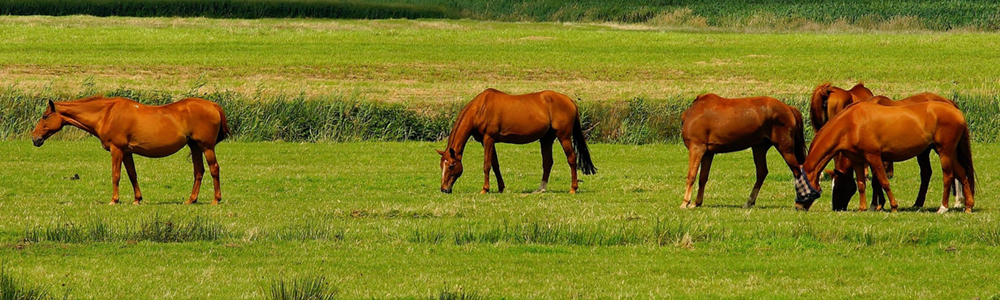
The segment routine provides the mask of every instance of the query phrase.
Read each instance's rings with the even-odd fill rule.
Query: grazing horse
[[[804,175],[796,179],[797,202],[810,203],[820,196],[819,176],[823,168],[835,155],[840,154],[847,157],[852,163],[859,189],[861,210],[865,210],[864,175],[865,164],[871,167],[874,180],[878,181],[887,194],[893,211],[897,210],[898,204],[892,192],[883,165],[883,161],[902,161],[927,152],[930,147],[939,154],[944,176],[944,190],[942,204],[938,212],[942,213],[948,210],[947,205],[953,182],[956,178],[966,187],[963,191],[965,196],[965,211],[970,213],[974,205],[975,177],[968,129],[965,117],[954,105],[936,101],[908,105],[891,107],[871,103],[859,103],[852,105],[831,120],[818,132],[802,167]]]
[[[577,106],[568,96],[552,91],[546,91],[522,95],[512,95],[490,88],[479,94],[461,110],[449,136],[446,150],[436,150],[441,156],[440,166],[442,170],[441,192],[451,193],[454,183],[463,173],[462,156],[470,136],[484,146],[484,166],[485,182],[481,193],[486,193],[490,190],[489,175],[491,168],[496,175],[499,192],[503,192],[505,185],[500,171],[495,143],[505,143],[524,144],[536,141],[540,141],[543,166],[543,173],[540,187],[537,192],[545,192],[553,162],[552,157],[552,143],[558,138],[565,153],[571,170],[572,178],[570,193],[576,193],[578,188],[577,165],[587,175],[596,173],[585,139]]]
[[[142,199],[136,175],[133,154],[149,157],[163,157],[173,154],[185,146],[190,147],[194,169],[194,182],[192,194],[185,204],[196,203],[204,171],[202,152],[208,162],[213,179],[215,192],[213,204],[218,204],[221,199],[219,176],[220,169],[215,154],[215,146],[230,135],[225,114],[218,104],[203,99],[189,98],[161,106],[149,106],[124,98],[106,98],[102,96],[94,96],[73,101],[55,102],[49,101],[47,108],[32,134],[33,144],[39,148],[44,141],[67,125],[75,126],[97,137],[105,149],[111,152],[113,192],[110,204],[118,204],[120,174],[123,161],[134,190],[135,204],[139,204]]]
[[[857,84],[849,90],[833,86],[829,83],[824,83],[817,86],[814,90],[811,98],[810,107],[811,122],[814,132],[818,132],[825,123],[845,109],[848,105],[869,100],[874,94],[862,83]],[[851,165],[850,161],[838,156],[835,160],[835,167],[832,179],[833,189],[832,204],[833,210],[846,210],[850,200],[856,192],[856,187],[849,172]]]
[[[759,191],[768,172],[766,161],[767,151],[773,146],[780,152],[793,174],[797,177],[801,174],[798,166],[805,158],[804,124],[801,113],[795,108],[785,104],[774,98],[764,97],[729,99],[713,94],[707,94],[696,97],[691,107],[682,114],[682,138],[689,151],[689,165],[684,199],[680,207],[688,208],[702,205],[704,191],[714,154],[737,151],[752,147],[757,179],[744,207],[748,208],[754,206]],[[691,203],[692,187],[700,165],[701,169],[697,197],[694,203]]]

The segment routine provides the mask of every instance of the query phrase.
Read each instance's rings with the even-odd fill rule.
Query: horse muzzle
[[[32,140],[33,144],[35,147],[39,147],[43,145],[45,141],[45,138],[33,138]]]
[[[441,188],[441,192],[448,194],[451,194],[452,193],[452,189],[448,188],[450,189]]]

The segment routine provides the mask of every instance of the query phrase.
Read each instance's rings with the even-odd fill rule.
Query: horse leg
[[[711,167],[712,162],[714,157],[714,153],[706,153],[701,160],[701,168],[699,180],[698,185],[698,190],[697,197],[694,204],[695,207],[699,207],[702,205],[705,186],[707,182]]]
[[[754,206],[760,189],[768,173],[766,158],[767,152],[771,145],[764,145],[762,146],[756,146],[752,148],[752,152],[756,170],[756,181],[749,197],[743,208],[750,208]]]
[[[484,185],[481,194],[487,194],[490,188],[489,179],[489,174],[492,167],[493,157],[495,144],[492,138],[488,136],[484,136],[482,142],[484,149],[484,165],[483,169],[484,173]]]
[[[871,209],[874,211],[882,211],[885,203],[885,195],[881,184],[875,177],[873,168],[871,175],[871,181],[873,196],[872,194]]]
[[[891,191],[889,180],[884,168],[883,162],[879,154],[866,154],[865,156],[868,163],[871,168],[873,177],[872,179],[873,183],[877,181],[881,186],[881,188],[885,193],[888,198],[891,209],[891,212],[896,212],[898,208],[898,203]]]
[[[195,143],[190,143],[189,147],[191,151],[191,158],[193,166],[193,176],[194,180],[191,197],[184,204],[191,204],[196,203],[199,195],[203,176],[205,170],[202,157],[204,151]]]
[[[956,185],[960,184],[964,186],[969,186],[969,180],[967,170],[962,164],[954,164],[955,171],[954,173],[956,178],[955,181]],[[956,194],[964,194],[964,211],[967,213],[971,213],[974,205],[974,199],[970,189],[965,189],[959,190],[955,188]],[[960,202],[959,200],[956,196],[956,202]],[[958,203],[956,203],[955,207],[959,207]]]
[[[943,179],[944,183],[943,188],[943,195],[941,207],[939,208],[938,213],[944,213],[948,211],[948,201],[955,181],[953,161],[951,154],[943,151],[938,151],[939,156],[942,167]]]
[[[964,192],[963,185],[957,177],[954,182],[954,187],[952,190],[956,200],[954,204],[953,203],[953,208],[963,208],[965,203],[966,199]]]
[[[494,147],[493,151],[492,160],[492,169],[495,174],[497,180],[498,186],[498,193],[503,193],[505,186],[500,170],[496,148]]]
[[[121,169],[123,161],[124,154],[122,150],[112,145],[109,149],[111,153],[112,159],[112,176],[113,190],[112,199],[109,204],[117,204],[119,201],[119,186]]]
[[[892,162],[883,162],[886,174],[887,174],[887,178],[892,179],[894,176],[894,163]]]
[[[701,145],[693,145],[688,147],[689,149],[689,168],[686,180],[686,188],[684,198],[680,208],[688,208],[690,204],[691,195],[696,176],[698,175],[698,170],[701,161],[706,149]]]
[[[856,184],[857,191],[859,196],[859,211],[865,211],[868,209],[867,205],[865,192],[867,181],[865,173],[865,164],[861,160],[857,159],[852,159],[852,168],[854,169]]]
[[[214,147],[209,147],[201,146],[204,150],[205,157],[208,164],[210,172],[213,178],[214,190],[214,199],[212,203],[213,205],[217,205],[221,200],[220,172],[220,167],[217,161],[214,149]]]
[[[575,194],[578,188],[577,167],[577,160],[576,153],[573,148],[572,144],[572,140],[570,136],[571,132],[564,138],[559,138],[560,142],[562,146],[568,161],[571,171],[571,179],[572,177],[571,185],[570,194]]]
[[[846,211],[851,199],[858,190],[855,181],[852,161],[845,156],[838,154],[835,158],[835,175],[831,182],[831,195],[832,200],[831,202],[833,211]]]
[[[929,148],[925,151],[917,156],[917,160],[920,170],[920,178],[921,178],[919,190],[917,197],[914,203],[913,207],[918,208],[923,207],[926,198],[926,194],[929,186],[929,182],[932,175],[932,169],[930,163],[929,157],[931,149]]]
[[[547,188],[547,184],[553,163],[552,147],[555,137],[547,135],[540,140],[541,147],[542,163],[543,171],[541,183],[539,189],[535,191],[536,193],[545,192]]]
[[[127,153],[129,154],[124,154],[123,159],[124,165],[126,169],[128,175],[133,188],[135,200],[134,200],[133,204],[138,204],[142,201],[142,197],[141,193],[137,179],[136,171],[132,153]]]

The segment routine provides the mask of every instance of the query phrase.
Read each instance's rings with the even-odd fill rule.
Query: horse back
[[[691,106],[682,116],[682,137],[686,143],[701,143],[708,144],[712,151],[724,152],[740,150],[762,142],[767,139],[771,139],[776,129],[785,129],[802,130],[802,120],[801,113],[793,107],[787,105],[776,99],[768,97],[762,97],[727,99],[713,94],[707,94],[698,97]]]
[[[557,130],[571,128],[578,115],[578,108],[571,98],[563,94],[552,91],[545,91],[520,95],[510,95],[494,89],[488,89],[479,95],[467,106],[466,110],[472,110],[474,114],[473,118],[483,134],[488,134],[502,141],[516,143],[524,143],[536,140],[553,128]]]

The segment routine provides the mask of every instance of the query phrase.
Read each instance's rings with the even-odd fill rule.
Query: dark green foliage
[[[442,300],[484,300],[488,298],[483,296],[482,296],[477,293],[473,292],[466,292],[459,289],[456,291],[444,290],[436,297],[431,297],[431,299]]]
[[[29,282],[15,278],[9,274],[6,268],[0,268],[0,300],[33,300],[50,299],[52,298],[45,288],[33,285]]]
[[[326,277],[316,277],[287,281],[283,279],[272,281],[269,287],[265,288],[265,292],[267,299],[278,300],[324,300],[333,299],[337,292],[336,288],[332,288],[325,278]]]
[[[454,103],[431,106],[409,106],[402,104],[359,100],[349,96],[333,96],[313,97],[284,95],[269,98],[225,92],[195,95],[221,104],[226,113],[234,140],[243,141],[335,142],[352,141],[438,141],[446,138],[459,111],[464,103]],[[694,98],[681,96],[664,99],[650,100],[639,98],[621,101],[580,101],[579,105],[588,141],[624,144],[642,144],[680,141],[681,117]],[[49,100],[59,101],[85,96],[33,96],[17,91],[0,92],[0,138],[8,140],[27,138],[45,108],[44,103]],[[1000,142],[1000,119],[993,117],[1000,114],[1000,97],[959,94],[947,95],[956,101],[967,117],[974,142]],[[126,97],[151,105],[168,104],[176,99],[169,94],[164,93],[119,89],[106,95]],[[808,122],[808,106],[806,96],[780,99],[800,110]],[[811,139],[813,134],[810,126],[805,126],[806,139]],[[68,138],[79,138],[68,134]]]
[[[367,1],[336,0],[197,0],[38,0],[13,0],[0,2],[0,15],[74,15],[79,14],[99,16],[172,17],[250,18],[340,18],[344,19],[423,18],[453,18],[458,16],[453,10],[436,4],[426,4],[378,3]]]
[[[397,18],[467,18],[508,21],[575,21],[649,22],[679,10],[689,9],[693,15],[704,19],[705,25],[727,27],[754,26],[777,26],[800,23],[804,20],[825,24],[844,22],[857,26],[868,27],[903,17],[916,18],[916,24],[905,25],[945,31],[957,27],[971,27],[987,30],[1000,30],[1000,2],[982,0],[878,1],[839,0],[833,1],[771,0],[744,1],[650,0],[616,1],[584,0],[580,1],[530,0],[473,0],[467,1],[445,0],[173,0],[10,0],[0,2],[0,15],[62,15],[83,14],[99,16],[167,16],[229,18],[343,18],[366,19]]]

